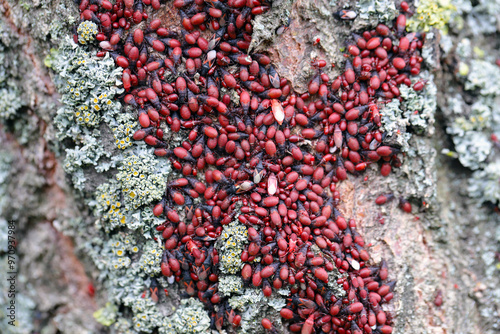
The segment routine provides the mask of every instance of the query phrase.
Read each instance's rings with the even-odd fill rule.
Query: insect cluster
[[[387,176],[393,167],[399,167],[398,149],[384,143],[379,106],[399,96],[399,85],[411,85],[410,76],[419,74],[423,36],[416,33],[405,34],[406,18],[402,13],[391,28],[381,23],[374,30],[353,36],[343,74],[331,80],[322,70],[327,64],[322,60],[314,60],[312,64],[317,73],[310,81],[307,94],[296,94],[286,79],[280,77],[267,54],[247,54],[252,36],[252,19],[270,8],[264,0],[174,0],[173,5],[181,20],[180,27],[164,27],[161,17],[155,15],[162,5],[160,0],[118,0],[113,4],[106,0],[81,0],[81,18],[98,24],[99,57],[109,51],[118,66],[123,68],[124,103],[135,108],[140,127],[132,137],[154,147],[156,156],[168,158],[182,176],[168,183],[163,199],[153,208],[154,215],[166,217],[165,223],[158,227],[165,241],[161,264],[161,274],[181,283],[189,296],[197,296],[211,314],[213,328],[239,325],[241,316],[232,310],[218,291],[219,257],[215,244],[226,225],[236,221],[246,226],[248,239],[239,256],[242,263],[239,273],[246,284],[262,289],[265,296],[271,296],[273,289],[290,288],[288,305],[279,312],[294,333],[392,333],[392,318],[381,307],[393,298],[394,282],[387,282],[388,270],[384,261],[380,266],[371,266],[363,238],[358,234],[354,219],[345,219],[337,208],[340,198],[335,183],[364,171],[370,163],[380,164],[382,175]],[[188,139],[173,149],[164,135],[165,126],[172,132],[189,131]],[[343,274],[336,282],[346,291],[344,296],[335,295],[329,287],[333,270]],[[271,332],[277,331],[269,319],[262,319],[262,327]],[[425,88],[422,81],[413,85],[415,91]]]

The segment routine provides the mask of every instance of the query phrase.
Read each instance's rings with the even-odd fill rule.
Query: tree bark
[[[470,184],[475,180],[472,172],[485,169],[464,165],[460,155],[441,154],[444,148],[454,151],[457,142],[449,130],[458,117],[449,99],[457,95],[462,96],[468,109],[482,95],[476,90],[463,89],[467,76],[458,76],[459,65],[476,58],[473,51],[464,58],[464,38],[487,54],[481,58],[491,63],[500,58],[498,43],[500,12],[485,17],[495,18],[493,26],[483,32],[471,19],[475,8],[465,11],[463,5],[455,14],[449,33],[444,37],[436,28],[429,31],[427,42],[431,54],[426,65],[437,88],[434,107],[423,131],[411,133],[401,167],[385,178],[374,167],[358,177],[351,177],[339,185],[342,201],[339,207],[345,216],[354,218],[369,248],[371,259],[376,264],[385,258],[389,267],[389,277],[397,282],[390,308],[394,320],[394,333],[498,333],[500,329],[500,293],[499,256],[500,230],[498,204],[471,195]],[[0,99],[0,115],[14,107],[15,115],[0,119],[0,219],[1,233],[7,235],[9,222],[13,221],[17,241],[16,326],[10,326],[3,306],[0,312],[0,333],[105,333],[111,331],[95,320],[93,314],[109,300],[107,286],[99,278],[100,272],[81,244],[86,238],[75,226],[86,226],[90,235],[96,218],[85,204],[89,192],[77,192],[63,169],[64,145],[56,139],[54,118],[60,103],[52,69],[45,66],[52,48],[57,49],[65,36],[72,36],[72,27],[79,22],[78,7],[71,0],[37,1],[0,0],[0,40],[5,80],[0,82],[6,100]],[[311,60],[316,57],[329,59],[336,67],[327,69],[331,77],[339,75],[347,41],[352,41],[351,33],[376,25],[390,9],[391,1],[384,2],[388,9],[368,12],[368,2],[332,2],[324,0],[275,1],[272,10],[256,20],[252,47],[269,53],[281,76],[290,80],[296,92],[305,92],[312,73]],[[7,238],[0,238],[1,301],[8,303],[6,282],[8,246]],[[351,22],[338,20],[331,13],[344,5],[368,16]],[[392,192],[397,198],[383,206],[375,205],[375,197]],[[412,213],[403,212],[398,205],[400,197],[409,199],[413,207]],[[282,35],[269,34],[287,22],[289,16],[291,20],[288,30]],[[487,162],[495,161],[498,156],[498,141],[492,149]],[[484,133],[500,135],[499,128],[485,127]],[[500,119],[499,108],[491,110],[492,118]],[[462,20],[463,30],[457,31],[455,20]]]

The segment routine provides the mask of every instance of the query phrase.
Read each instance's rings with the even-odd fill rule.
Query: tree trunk
[[[402,146],[402,165],[384,178],[376,167],[340,182],[337,187],[341,195],[340,210],[346,218],[354,218],[368,248],[372,263],[388,262],[390,280],[395,280],[394,298],[387,306],[392,316],[393,333],[500,333],[500,229],[498,207],[500,196],[498,153],[500,147],[495,135],[500,135],[500,83],[499,51],[500,7],[493,1],[486,0],[478,4],[465,1],[445,10],[445,5],[436,3],[432,10],[441,26],[418,20],[419,12],[414,15],[417,30],[427,29],[423,78],[428,81],[423,94],[407,94],[401,108],[379,105],[386,128],[397,134],[390,139]],[[9,325],[9,311],[4,306],[0,312],[0,333],[123,333],[134,314],[129,306],[120,304],[113,294],[120,279],[104,271],[98,260],[113,235],[104,232],[102,218],[95,216],[91,201],[98,186],[116,175],[116,167],[102,173],[95,172],[95,164],[83,166],[68,176],[63,169],[71,139],[58,140],[56,112],[61,106],[57,62],[53,60],[67,35],[72,39],[73,29],[80,22],[78,6],[71,0],[0,0],[0,190],[0,239],[1,305],[10,305],[8,272],[17,271],[15,282],[15,326]],[[378,1],[275,0],[271,10],[255,18],[252,51],[266,52],[282,78],[288,79],[297,93],[304,93],[315,70],[310,66],[313,58],[326,59],[336,67],[324,68],[332,79],[342,73],[347,45],[354,43],[352,33],[374,28],[379,22],[390,23],[398,13],[400,2]],[[163,316],[170,316],[178,305],[182,293],[176,285],[170,285],[158,308]],[[358,14],[356,20],[342,20],[331,13],[348,7]],[[169,1],[162,9],[164,22],[179,23]],[[380,194],[394,194],[394,199],[381,206],[374,204]],[[432,1],[422,1],[418,4],[410,3],[412,10],[430,8]],[[100,127],[103,140],[115,141],[109,128]],[[77,190],[75,175],[81,171],[87,182]],[[410,214],[400,208],[400,199],[408,199],[412,206]],[[8,269],[10,252],[16,253],[13,270]],[[9,231],[15,234],[15,247],[9,247]],[[275,34],[290,19],[289,27],[280,35]],[[112,155],[118,151],[104,146],[104,151]],[[102,159],[112,165],[111,155]],[[148,237],[139,232],[138,241]]]

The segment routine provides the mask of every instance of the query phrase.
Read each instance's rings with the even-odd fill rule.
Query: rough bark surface
[[[462,91],[455,78],[456,58],[452,49],[443,60],[436,55],[433,72],[438,89],[438,105],[434,130],[425,136],[413,136],[409,144],[414,150],[404,158],[403,166],[384,179],[375,168],[358,177],[351,177],[340,186],[343,201],[341,208],[346,217],[355,217],[367,243],[371,243],[370,254],[375,262],[386,259],[390,270],[390,278],[398,281],[391,307],[395,322],[395,333],[495,333],[500,331],[500,276],[498,271],[500,234],[500,218],[492,205],[482,204],[467,195],[467,186],[472,172],[455,160],[440,153],[445,148],[452,148],[453,144],[446,130],[450,116],[446,98]],[[17,290],[18,322],[14,329],[6,323],[4,307],[0,311],[0,333],[91,333],[107,332],[106,328],[94,320],[93,313],[107,302],[106,291],[97,279],[99,272],[75,243],[70,231],[63,228],[70,221],[94,221],[62,169],[62,151],[54,136],[53,119],[60,99],[44,61],[65,35],[72,35],[71,28],[78,20],[77,6],[71,0],[37,1],[0,0],[0,11],[2,26],[0,38],[7,47],[4,52],[9,81],[14,82],[20,93],[22,104],[15,116],[0,125],[0,151],[4,168],[0,188],[0,219],[15,221],[19,257]],[[311,71],[310,60],[318,55],[341,67],[343,48],[352,31],[372,25],[375,21],[357,20],[355,24],[337,20],[330,13],[345,4],[355,8],[355,4],[339,2],[334,6],[327,0],[293,1],[275,1],[275,15],[258,21],[265,29],[257,29],[254,48],[267,50],[271,54],[280,74],[291,80],[297,92],[304,91]],[[397,199],[382,207],[375,205],[374,200],[380,193],[393,193],[411,199],[414,209],[410,215],[399,209]],[[498,41],[492,41],[496,34],[480,34],[473,37],[498,59]],[[279,18],[285,12],[289,13],[292,20],[288,31],[277,39],[265,35],[265,31],[273,31],[282,24]],[[453,43],[470,34],[468,26],[460,35],[451,34]],[[436,307],[435,299],[440,290],[443,304]],[[311,43],[320,37],[319,46]],[[0,269],[2,282],[5,270]]]

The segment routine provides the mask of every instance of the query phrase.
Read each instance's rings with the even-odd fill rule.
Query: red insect
[[[241,245],[239,257],[244,264],[239,273],[246,284],[262,287],[265,296],[271,297],[275,290],[288,286],[291,292],[288,305],[280,311],[290,330],[307,334],[332,331],[357,333],[377,331],[387,333],[392,331],[390,318],[379,307],[393,298],[385,262],[380,267],[368,266],[369,256],[354,220],[344,218],[337,207],[342,197],[335,185],[351,175],[363,174],[370,164],[379,164],[382,176],[401,165],[398,148],[387,144],[381,127],[382,105],[394,98],[401,99],[399,85],[411,85],[410,75],[421,72],[423,35],[405,33],[406,17],[400,14],[393,28],[380,24],[375,29],[353,36],[355,41],[350,44],[343,73],[331,80],[323,70],[327,61],[316,59],[310,63],[315,72],[305,94],[295,93],[278,66],[274,67],[268,55],[247,52],[252,39],[253,19],[270,8],[267,2],[238,0],[204,1],[177,0],[173,2],[182,29],[165,27],[155,15],[161,4],[159,0],[119,1],[112,5],[106,0],[80,2],[81,17],[99,22],[99,56],[109,51],[117,66],[124,68],[122,76],[123,87],[128,93],[121,99],[135,115],[141,128],[135,131],[133,139],[154,147],[154,154],[160,159],[168,159],[173,167],[184,175],[167,183],[167,189],[152,212],[166,221],[155,229],[161,233],[165,248],[161,263],[161,272],[170,282],[179,281],[187,295],[197,297],[212,311],[213,329],[222,330],[226,325],[239,326],[242,317],[228,306],[226,298],[218,290],[218,277],[226,255],[216,252],[216,241],[235,219],[247,228],[248,242]],[[327,284],[334,268],[344,275],[340,283],[348,296],[338,301]],[[354,20],[358,14],[350,10],[341,10],[333,15],[343,20]],[[149,292],[154,301],[160,302],[159,288],[152,278]],[[171,133],[190,134],[178,144],[171,139]],[[275,333],[276,329],[268,318],[261,323],[268,332]],[[412,85],[416,92],[426,87],[424,81]],[[408,4],[401,3],[402,11],[409,11]],[[410,203],[402,202],[401,207],[407,211]],[[320,44],[319,37],[312,44]]]

